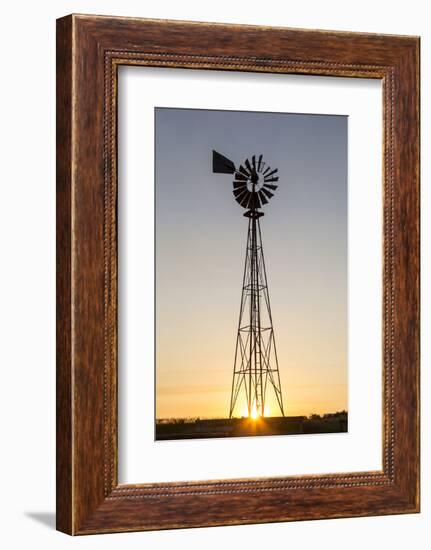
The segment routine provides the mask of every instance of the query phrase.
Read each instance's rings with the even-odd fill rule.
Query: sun
[[[248,418],[254,421],[256,421],[261,418],[270,416],[270,409],[265,403],[264,410],[264,415],[263,413],[262,415],[260,410],[259,412],[254,404],[251,412],[249,415],[248,409],[247,407],[243,407],[241,417],[244,418]]]

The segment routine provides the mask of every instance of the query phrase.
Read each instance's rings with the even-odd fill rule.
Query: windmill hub
[[[247,179],[247,187],[248,191],[253,192],[261,191],[260,190],[263,186],[264,182],[264,178],[259,174],[252,174],[252,175],[248,181]]]

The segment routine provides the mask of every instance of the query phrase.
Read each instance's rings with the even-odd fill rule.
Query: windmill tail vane
[[[246,250],[241,297],[235,352],[229,413],[229,417],[241,415],[253,418],[268,416],[275,416],[269,406],[269,397],[272,392],[271,408],[274,404],[284,417],[284,409],[276,346],[261,233],[260,218],[265,214],[259,209],[269,202],[278,186],[278,169],[272,169],[263,159],[263,155],[254,155],[237,167],[233,161],[213,150],[213,173],[222,174],[229,174],[233,176],[233,195],[238,204],[246,210],[244,214],[249,220],[248,225]]]

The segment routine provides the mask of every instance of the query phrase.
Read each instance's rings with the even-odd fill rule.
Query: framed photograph
[[[419,512],[419,37],[108,17],[72,15],[57,20],[57,528],[70,535]]]

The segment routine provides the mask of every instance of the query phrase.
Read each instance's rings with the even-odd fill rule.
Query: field
[[[255,419],[246,417],[242,418],[198,419],[160,419],[156,421],[155,438],[157,440],[193,439],[208,438],[233,437],[261,436],[268,435],[286,435],[347,432],[348,420],[347,412],[343,411],[337,413],[321,415],[281,417],[268,417]]]

